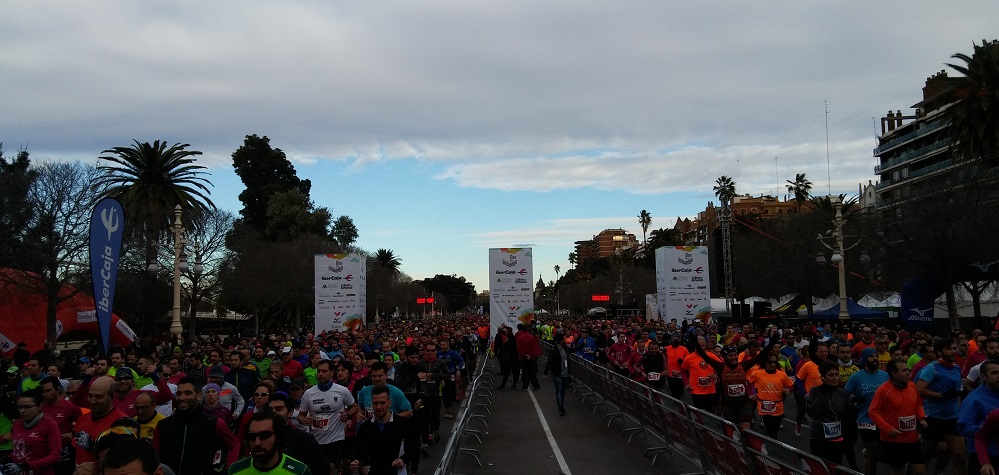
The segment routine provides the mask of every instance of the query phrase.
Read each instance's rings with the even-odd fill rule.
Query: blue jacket
[[[464,370],[465,366],[465,361],[458,352],[450,348],[447,352],[438,351],[438,358],[444,360],[447,366],[448,372],[453,375],[458,370]]]
[[[966,438],[967,449],[970,454],[975,454],[974,438],[975,434],[981,427],[988,413],[999,406],[999,391],[993,390],[986,385],[982,385],[971,392],[961,405],[958,414],[957,429],[958,433]],[[992,439],[989,445],[989,454],[993,457],[999,457],[999,441]]]

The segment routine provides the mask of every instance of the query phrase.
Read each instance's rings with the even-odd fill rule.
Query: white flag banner
[[[490,320],[491,332],[494,336],[502,323],[515,329],[517,324],[531,322],[534,318],[533,283],[533,260],[531,248],[490,248],[489,252],[490,304]]]
[[[365,324],[366,306],[366,258],[358,254],[316,254],[315,262],[315,335],[325,331],[336,331],[353,330]]]
[[[707,322],[711,318],[710,283],[708,271],[708,248],[704,246],[677,246],[675,247],[663,247],[656,250],[656,269],[659,310],[663,320],[675,318],[679,321],[698,319]]]

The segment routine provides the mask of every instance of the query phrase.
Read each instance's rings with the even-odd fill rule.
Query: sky
[[[243,185],[232,169],[231,155],[249,134],[266,136],[291,159],[300,178],[311,179],[314,204],[351,217],[359,231],[358,245],[365,250],[390,249],[402,260],[402,271],[416,279],[442,274],[464,276],[480,291],[488,289],[488,247],[533,247],[535,279],[555,280],[554,265],[565,271],[575,241],[589,239],[605,228],[623,228],[641,238],[637,215],[644,209],[652,215],[651,229],[672,227],[679,217],[693,217],[712,200],[716,177],[731,175],[740,194],[785,196],[785,181],[802,172],[814,183],[813,194],[857,194],[859,185],[875,180],[873,151],[882,118],[890,109],[909,114],[927,77],[946,69],[953,53],[971,54],[973,43],[996,38],[999,2],[882,1],[789,2],[537,1],[170,1],[0,1],[0,138],[7,153],[26,147],[34,161],[79,160],[94,164],[104,149],[155,140],[189,144],[208,171],[214,204],[237,213]]]

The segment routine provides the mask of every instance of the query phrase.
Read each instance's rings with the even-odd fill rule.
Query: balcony
[[[935,122],[927,124],[916,130],[893,139],[877,147],[873,151],[873,156],[879,156],[891,149],[895,148],[918,138],[939,130],[947,126],[944,120],[939,120]]]
[[[875,166],[875,174],[879,174],[890,171],[891,169],[915,159],[935,151],[946,149],[949,143],[949,139],[945,138],[941,138],[926,146],[902,154],[885,162]]]

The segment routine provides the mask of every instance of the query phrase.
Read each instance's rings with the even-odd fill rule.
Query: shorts
[[[902,469],[906,463],[913,464],[925,464],[925,460],[922,449],[921,442],[901,443],[880,441],[879,448],[879,456],[880,460],[895,469]]]
[[[926,419],[928,427],[922,431],[922,435],[925,440],[932,442],[940,442],[944,440],[945,436],[958,436],[956,427],[957,419],[943,419],[927,417]]]
[[[859,427],[857,431],[860,438],[865,445],[872,442],[877,442],[880,440],[879,435],[879,429],[859,429]]]
[[[345,454],[343,451],[344,445],[344,439],[327,444],[320,445],[321,448],[326,455],[329,461],[334,464],[337,464]]]
[[[741,423],[752,422],[755,407],[755,403],[752,401],[747,401],[745,402],[732,404],[723,402],[721,405],[721,414],[724,419],[735,424]]]

